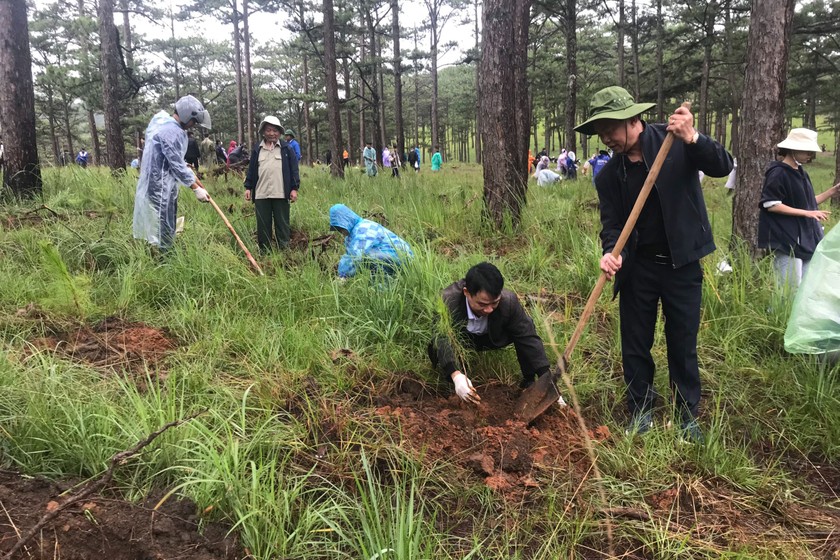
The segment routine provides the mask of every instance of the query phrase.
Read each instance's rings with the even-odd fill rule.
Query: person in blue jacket
[[[337,203],[329,209],[330,229],[345,234],[345,253],[341,258],[338,265],[338,276],[345,279],[355,275],[360,265],[367,265],[372,272],[381,271],[388,275],[394,275],[398,267],[404,264],[414,256],[408,243],[391,231],[378,223],[362,218],[345,205]]]
[[[296,139],[294,130],[287,128],[284,133],[287,142],[289,146],[293,150],[296,155],[298,162],[301,160],[301,149],[299,144]]]
[[[610,159],[609,152],[606,150],[600,150],[598,154],[590,159],[588,161],[592,171],[592,179],[593,185],[595,182],[595,178],[597,175]]]

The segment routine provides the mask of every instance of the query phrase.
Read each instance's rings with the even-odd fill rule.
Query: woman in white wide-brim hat
[[[791,129],[786,139],[777,145],[780,161],[771,162],[766,171],[760,202],[758,237],[758,247],[772,250],[778,285],[783,286],[798,287],[817,245],[823,237],[823,228],[820,223],[828,218],[829,212],[819,210],[818,205],[839,192],[840,182],[816,196],[809,176],[801,165],[813,160],[816,153],[822,151],[817,141],[817,132],[803,128]]]

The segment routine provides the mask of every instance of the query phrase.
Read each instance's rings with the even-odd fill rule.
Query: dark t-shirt
[[[662,255],[670,255],[664,224],[659,196],[655,186],[651,191],[647,200],[640,214],[635,227],[638,237],[636,248],[636,254],[649,256]],[[632,162],[625,155],[621,155],[625,173],[621,173],[626,183],[628,192],[634,201],[638,198],[648,174],[648,170],[644,161]]]

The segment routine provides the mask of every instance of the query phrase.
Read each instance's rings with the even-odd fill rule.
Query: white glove
[[[453,378],[456,394],[464,401],[476,404],[481,400],[471,382],[465,374],[458,372]]]
[[[208,193],[203,187],[198,187],[193,190],[195,194],[197,199],[201,202],[209,202],[210,198]]]

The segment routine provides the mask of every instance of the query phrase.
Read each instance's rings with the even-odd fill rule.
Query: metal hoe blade
[[[560,395],[556,385],[555,373],[552,371],[539,377],[531,387],[525,389],[515,404],[514,413],[516,418],[528,424],[532,422],[549,408],[558,402]]]

